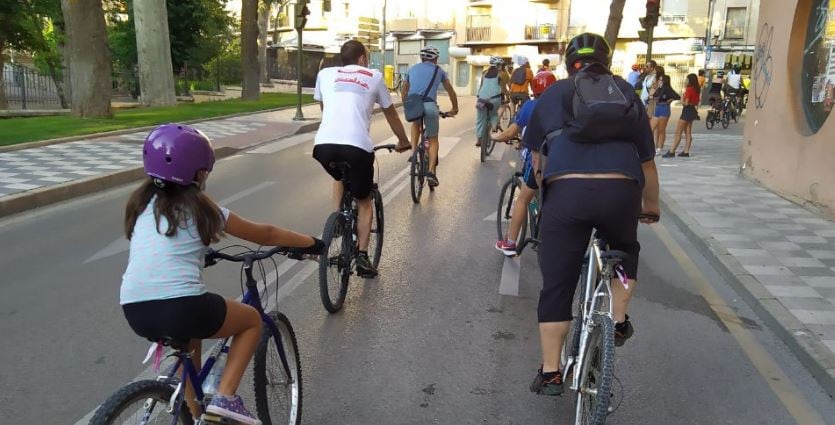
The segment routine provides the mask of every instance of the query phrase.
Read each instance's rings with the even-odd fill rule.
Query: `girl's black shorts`
[[[226,302],[224,298],[216,294],[206,293],[201,295],[148,301],[126,304],[122,306],[124,314],[130,326],[138,335],[153,341],[168,337],[176,340],[205,339],[217,334],[224,322],[226,315]]]

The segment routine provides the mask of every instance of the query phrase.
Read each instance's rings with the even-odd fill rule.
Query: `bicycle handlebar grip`
[[[395,144],[386,144],[384,145],[380,145],[374,146],[373,150],[376,151],[381,149],[385,149],[391,152],[395,150],[396,146]]]

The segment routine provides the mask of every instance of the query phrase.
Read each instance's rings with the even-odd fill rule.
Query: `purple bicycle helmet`
[[[186,186],[194,183],[197,172],[201,170],[212,171],[213,165],[215,161],[213,148],[208,137],[199,130],[189,125],[171,123],[162,125],[156,128],[146,137],[143,148],[143,161],[145,173],[150,176],[164,181]]]

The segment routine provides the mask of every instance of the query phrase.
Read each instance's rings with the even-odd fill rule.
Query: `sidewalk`
[[[27,148],[0,153],[0,217],[16,213],[126,183],[141,177],[141,146],[148,131],[138,131],[126,134],[105,136],[91,135],[80,140],[38,147]],[[211,120],[193,124],[211,138],[218,157],[228,156],[244,148],[316,129],[321,118],[321,112],[318,104],[310,104],[303,107],[304,121],[293,121],[296,112],[295,108]]]
[[[743,136],[722,135],[721,130],[706,134],[694,134],[692,158],[656,158],[661,179],[662,201],[684,230],[704,242],[703,248],[711,252],[731,280],[738,284],[754,308],[796,353],[830,394],[835,394],[835,223],[821,218],[740,175],[739,160]]]

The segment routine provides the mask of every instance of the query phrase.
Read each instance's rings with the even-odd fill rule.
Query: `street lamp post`
[[[298,50],[297,51],[297,103],[296,114],[293,120],[298,121],[304,120],[304,117],[302,109],[302,73],[303,59],[302,55],[303,43],[303,30],[307,21],[307,16],[311,13],[307,7],[309,0],[297,0],[295,11],[295,27],[297,31]]]

